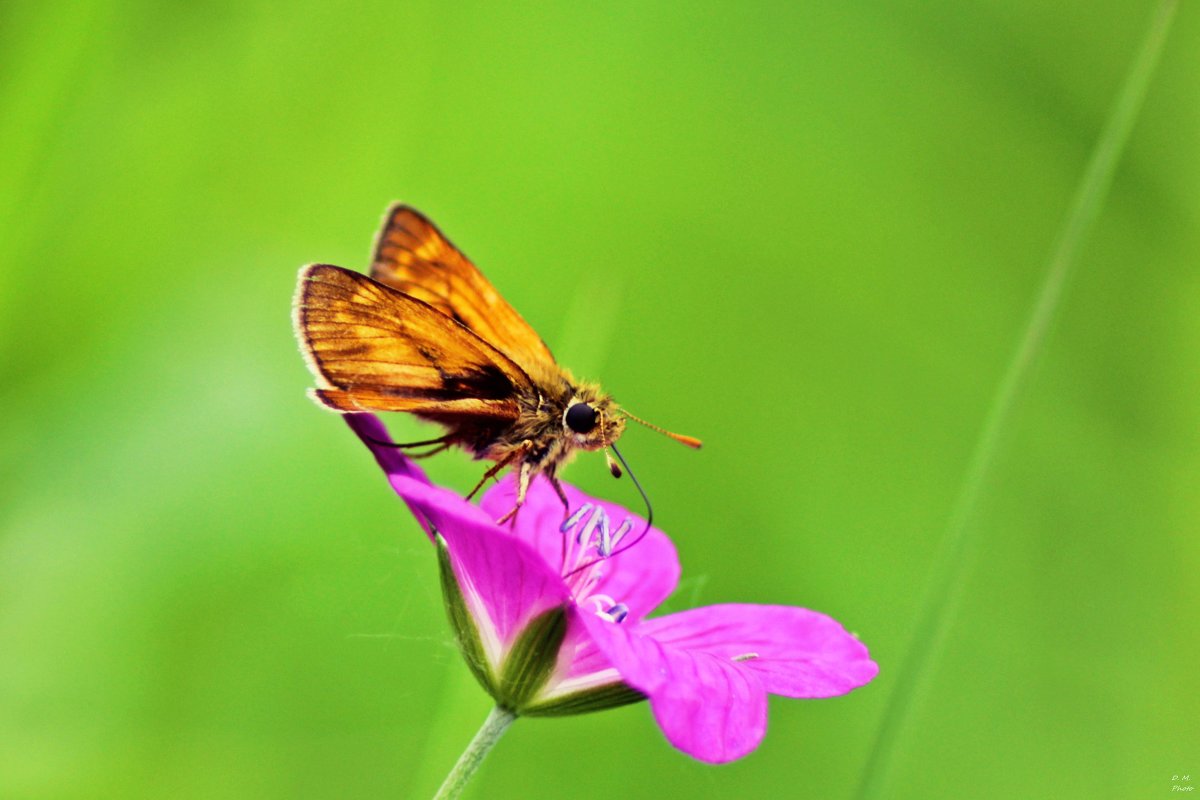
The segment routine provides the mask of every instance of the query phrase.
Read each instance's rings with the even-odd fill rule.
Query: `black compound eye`
[[[565,416],[566,425],[573,431],[581,434],[590,432],[597,424],[598,414],[590,405],[581,402],[571,405],[567,410]]]

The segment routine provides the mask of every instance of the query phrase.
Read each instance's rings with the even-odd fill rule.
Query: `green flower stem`
[[[1090,158],[1071,207],[1061,229],[1030,319],[996,394],[976,446],[928,584],[908,653],[897,673],[896,686],[888,702],[862,776],[858,798],[890,798],[891,764],[903,731],[927,684],[929,667],[944,642],[977,538],[968,524],[978,498],[995,463],[1002,432],[1053,321],[1069,273],[1078,258],[1089,229],[1097,217],[1167,36],[1179,0],[1161,0]]]
[[[475,736],[444,781],[433,800],[451,800],[457,798],[492,748],[516,718],[516,714],[497,705],[492,710]]]

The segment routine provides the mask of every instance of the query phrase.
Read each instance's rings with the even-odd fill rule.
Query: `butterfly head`
[[[624,430],[625,422],[624,418],[610,397],[585,388],[578,391],[568,403],[563,413],[562,422],[564,433],[574,446],[587,450],[599,450],[615,442]]]

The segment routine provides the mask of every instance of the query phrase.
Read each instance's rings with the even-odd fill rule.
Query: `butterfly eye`
[[[580,403],[572,404],[565,413],[565,424],[573,431],[581,434],[590,432],[596,425],[598,416],[596,410],[586,403]]]

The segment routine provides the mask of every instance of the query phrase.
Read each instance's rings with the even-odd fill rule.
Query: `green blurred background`
[[[623,444],[680,551],[686,577],[670,608],[729,601],[800,604],[834,614],[869,645],[883,672],[871,686],[835,701],[772,700],[769,735],[755,754],[719,769],[692,761],[666,744],[644,704],[583,718],[519,721],[485,764],[471,792],[475,798],[852,797],[908,644],[934,559],[985,415],[1023,327],[1082,168],[1153,13],[1150,1],[641,4],[582,4],[14,2],[0,8],[0,798],[340,798],[430,796],[489,708],[451,645],[430,550],[346,427],[312,405],[288,318],[297,267],[318,260],[361,269],[385,205],[400,198],[426,211],[477,263],[577,374],[597,378],[637,415],[706,439],[700,454],[638,429]],[[968,530],[979,542],[948,637],[932,658],[929,688],[897,745],[892,797],[1163,797],[1185,772],[1200,785],[1199,585],[1200,357],[1200,8],[1182,5],[1114,183]],[[612,482],[598,457],[581,457],[566,476],[585,489],[638,505],[628,481]],[[481,468],[457,453],[428,462],[434,478],[466,490]],[[396,436],[418,435],[421,426],[395,418]]]

